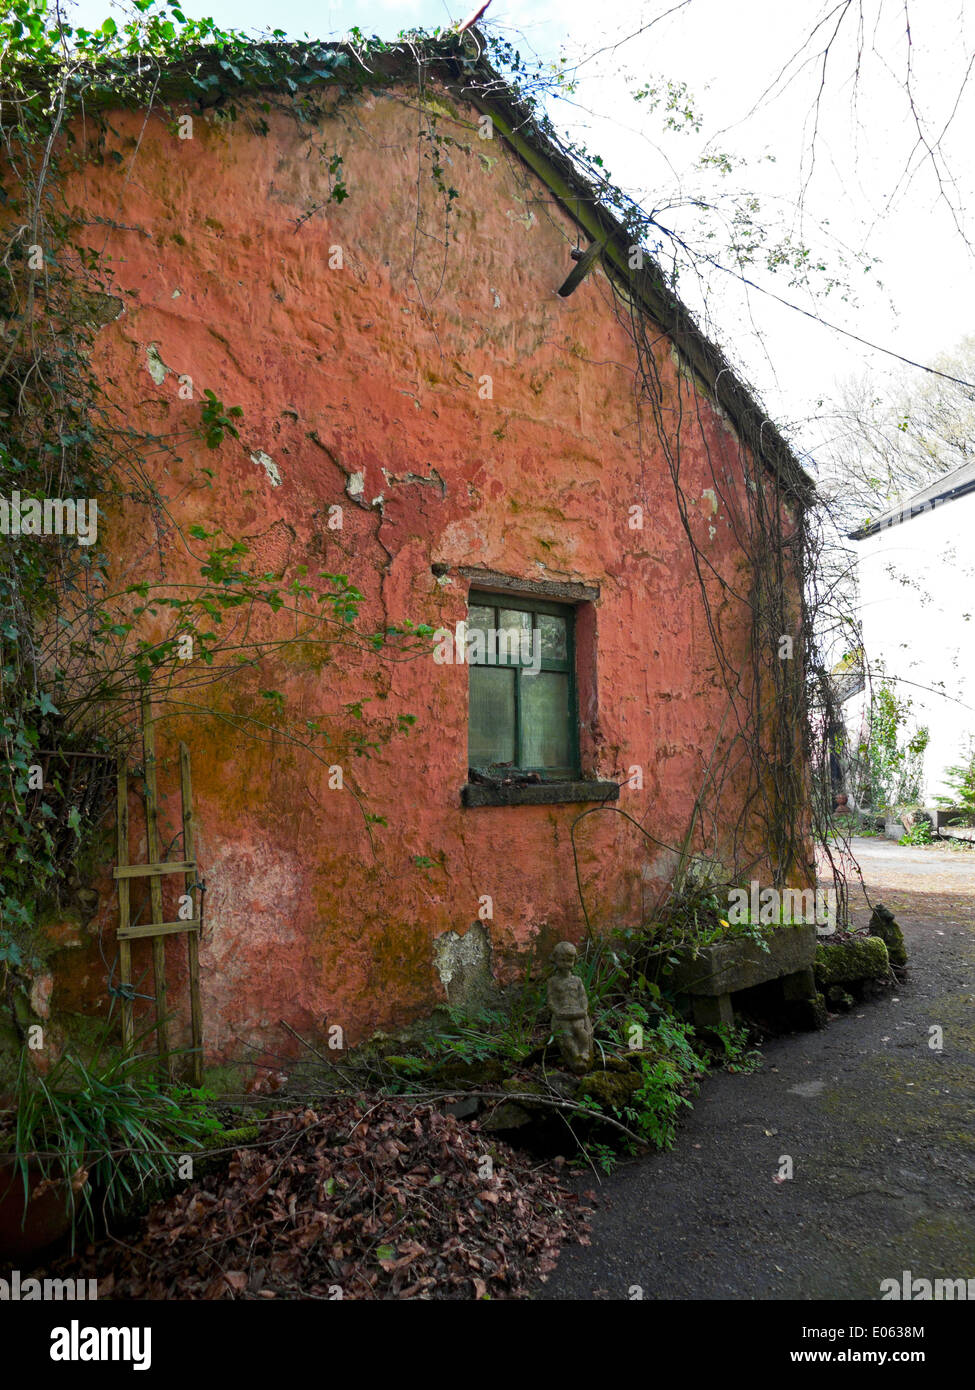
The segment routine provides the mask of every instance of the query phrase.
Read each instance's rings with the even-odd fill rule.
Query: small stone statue
[[[547,990],[547,1001],[551,1016],[552,1031],[558,1041],[563,1060],[570,1071],[581,1076],[591,1069],[593,1060],[593,1033],[588,1011],[588,1001],[584,984],[573,972],[577,954],[575,946],[571,942],[563,941],[555,946],[551,958],[556,971],[550,978]]]

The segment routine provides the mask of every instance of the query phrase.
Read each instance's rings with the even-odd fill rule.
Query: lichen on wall
[[[487,930],[482,923],[473,923],[463,935],[451,929],[434,939],[434,962],[449,1003],[454,1006],[474,1006],[483,1002],[493,988],[491,940]]]

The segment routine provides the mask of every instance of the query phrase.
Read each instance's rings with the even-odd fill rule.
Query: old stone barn
[[[364,67],[345,50],[289,51],[293,79],[244,82],[209,58],[190,91],[175,74],[156,109],[99,110],[72,128],[64,200],[101,268],[92,358],[118,444],[119,479],[99,498],[96,591],[126,615],[109,636],[137,678],[110,716],[130,729],[128,831],[117,845],[111,808],[100,858],[84,872],[89,906],[50,926],[50,1017],[102,1012],[128,983],[140,1028],[151,1019],[153,945],[137,938],[119,952],[120,882],[130,923],[197,921],[204,1046],[208,1060],[279,1053],[337,1023],[349,1042],[517,977],[557,941],[644,923],[690,855],[719,861],[737,878],[809,881],[803,813],[800,541],[811,488],[783,439],[683,306],[646,244],[479,56],[456,45],[431,52],[394,49]],[[188,959],[177,930],[164,940],[174,1039],[186,1034]],[[142,818],[143,722],[152,724],[159,801],[155,834]],[[181,838],[180,743],[192,772],[193,854]],[[127,863],[193,862],[185,876],[118,876]]]

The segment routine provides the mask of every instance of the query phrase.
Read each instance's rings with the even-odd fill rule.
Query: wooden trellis
[[[177,861],[160,861],[155,736],[149,705],[143,704],[144,792],[148,864],[128,863],[129,816],[128,811],[129,776],[124,757],[119,759],[117,779],[117,866],[113,874],[118,883],[119,913],[118,942],[122,997],[122,1047],[130,1052],[134,1039],[131,940],[151,939],[152,951],[157,1044],[161,1069],[168,1077],[171,1068],[167,1026],[167,991],[165,971],[165,937],[179,933],[187,936],[191,1023],[191,1079],[196,1086],[202,1082],[202,1014],[199,974],[199,938],[201,926],[194,841],[191,776],[189,750],[183,742],[179,743],[180,783],[184,859]],[[175,873],[183,875],[183,892],[194,903],[193,916],[187,920],[163,921],[162,876]],[[130,880],[149,877],[151,923],[134,926],[130,924]]]

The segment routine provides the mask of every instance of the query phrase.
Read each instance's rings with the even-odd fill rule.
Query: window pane
[[[509,609],[501,609],[498,642],[498,660],[500,664],[531,664],[531,615],[527,612]]]
[[[525,674],[521,676],[522,743],[522,766],[538,768],[568,768],[572,762],[569,734],[569,685],[567,673],[542,672],[536,675]]]
[[[472,603],[467,610],[467,634],[474,632],[480,632],[485,635],[478,642],[476,637],[467,643],[467,651],[475,662],[483,664],[487,658],[487,629],[494,627],[494,609],[482,606],[478,603]]]
[[[539,614],[537,620],[541,633],[541,647],[542,661],[567,661],[566,619],[553,615]]]
[[[482,767],[502,763],[513,763],[515,755],[515,715],[514,670],[471,666],[470,671],[469,764]]]

